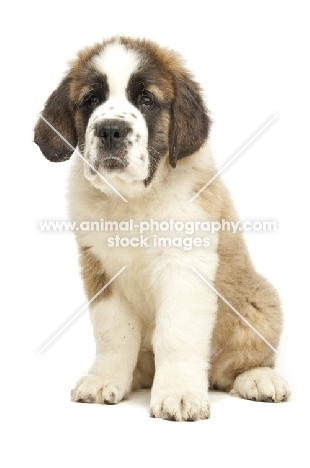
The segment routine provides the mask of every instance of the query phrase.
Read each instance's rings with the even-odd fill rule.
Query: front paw
[[[152,392],[150,413],[152,417],[160,418],[175,421],[195,421],[201,419],[208,419],[210,416],[210,409],[207,392],[191,389],[187,391],[176,388],[172,389],[158,390],[153,390]]]
[[[71,392],[71,400],[75,402],[89,403],[110,404],[116,404],[120,402],[124,397],[126,392],[126,388],[118,384],[109,383],[107,379],[103,376],[94,374],[87,374],[80,379],[76,384],[75,388]]]

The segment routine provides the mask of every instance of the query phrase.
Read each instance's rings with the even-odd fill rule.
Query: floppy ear
[[[69,94],[70,78],[66,77],[48,99],[44,109],[41,114],[48,123],[53,127],[75,148],[77,144],[77,136],[74,122],[73,107],[70,100]],[[44,156],[51,161],[56,162],[64,161],[70,158],[73,152],[72,147],[68,146],[62,138],[40,117],[34,130],[34,141],[40,148]]]
[[[175,98],[172,107],[172,112],[170,128],[170,141],[169,162],[172,167],[176,167],[177,160],[190,155],[199,150],[202,145],[207,138],[211,121],[207,113],[207,109],[203,101],[200,87],[190,76],[187,72],[181,72],[174,75]]]

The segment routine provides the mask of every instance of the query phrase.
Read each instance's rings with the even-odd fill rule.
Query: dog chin
[[[128,166],[128,167],[121,171],[116,170],[108,171],[101,167],[99,167],[97,173],[93,173],[88,166],[84,166],[84,177],[96,188],[108,195],[116,194],[116,190],[122,194],[125,198],[132,198],[136,196],[140,196],[146,189],[144,181],[148,178],[148,173],[142,175],[137,173],[135,167]]]

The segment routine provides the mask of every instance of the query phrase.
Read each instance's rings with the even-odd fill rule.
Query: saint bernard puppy
[[[79,402],[109,404],[119,403],[132,390],[151,387],[150,415],[154,417],[180,421],[190,421],[209,418],[208,388],[226,391],[246,399],[268,402],[279,402],[288,399],[289,391],[286,383],[273,369],[282,326],[282,313],[277,293],[267,280],[255,271],[241,232],[229,229],[206,232],[202,229],[203,223],[234,222],[237,217],[230,195],[219,176],[193,200],[198,191],[217,174],[208,139],[210,121],[201,90],[176,53],[147,40],[116,37],[80,51],[58,87],[49,98],[35,128],[34,140],[46,158],[55,162],[68,160],[74,151],[69,184],[69,219],[77,223],[108,222],[114,226],[114,232],[104,229],[76,229],[75,233],[80,253],[81,272],[88,300],[96,345],[96,356],[89,372],[78,381],[71,394],[72,401]],[[198,229],[182,231],[179,227],[190,225]],[[141,226],[151,226],[142,239]],[[166,232],[160,232],[153,227],[160,226]]]

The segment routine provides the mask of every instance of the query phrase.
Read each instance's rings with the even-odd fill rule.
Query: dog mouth
[[[128,162],[127,158],[113,155],[109,155],[100,159],[100,161],[98,165],[98,168],[102,167],[105,171],[110,172],[123,172],[126,168],[128,166]]]
[[[102,138],[96,137],[91,140],[91,144],[85,148],[85,156],[89,163],[85,169],[85,175],[87,179],[95,185],[99,183],[97,177],[122,179],[126,183],[130,184],[134,182],[143,182],[149,176],[148,152],[146,148],[138,142],[135,146],[127,136],[118,144],[108,145],[102,142]]]
[[[112,173],[119,173],[124,172],[129,165],[129,159],[128,161],[127,151],[124,149],[120,151],[114,152],[110,152],[102,151],[102,149],[98,151],[98,146],[97,149],[97,154],[95,158],[92,163],[87,164],[89,175],[93,176],[99,173]],[[89,153],[86,153],[86,158],[89,159]]]

